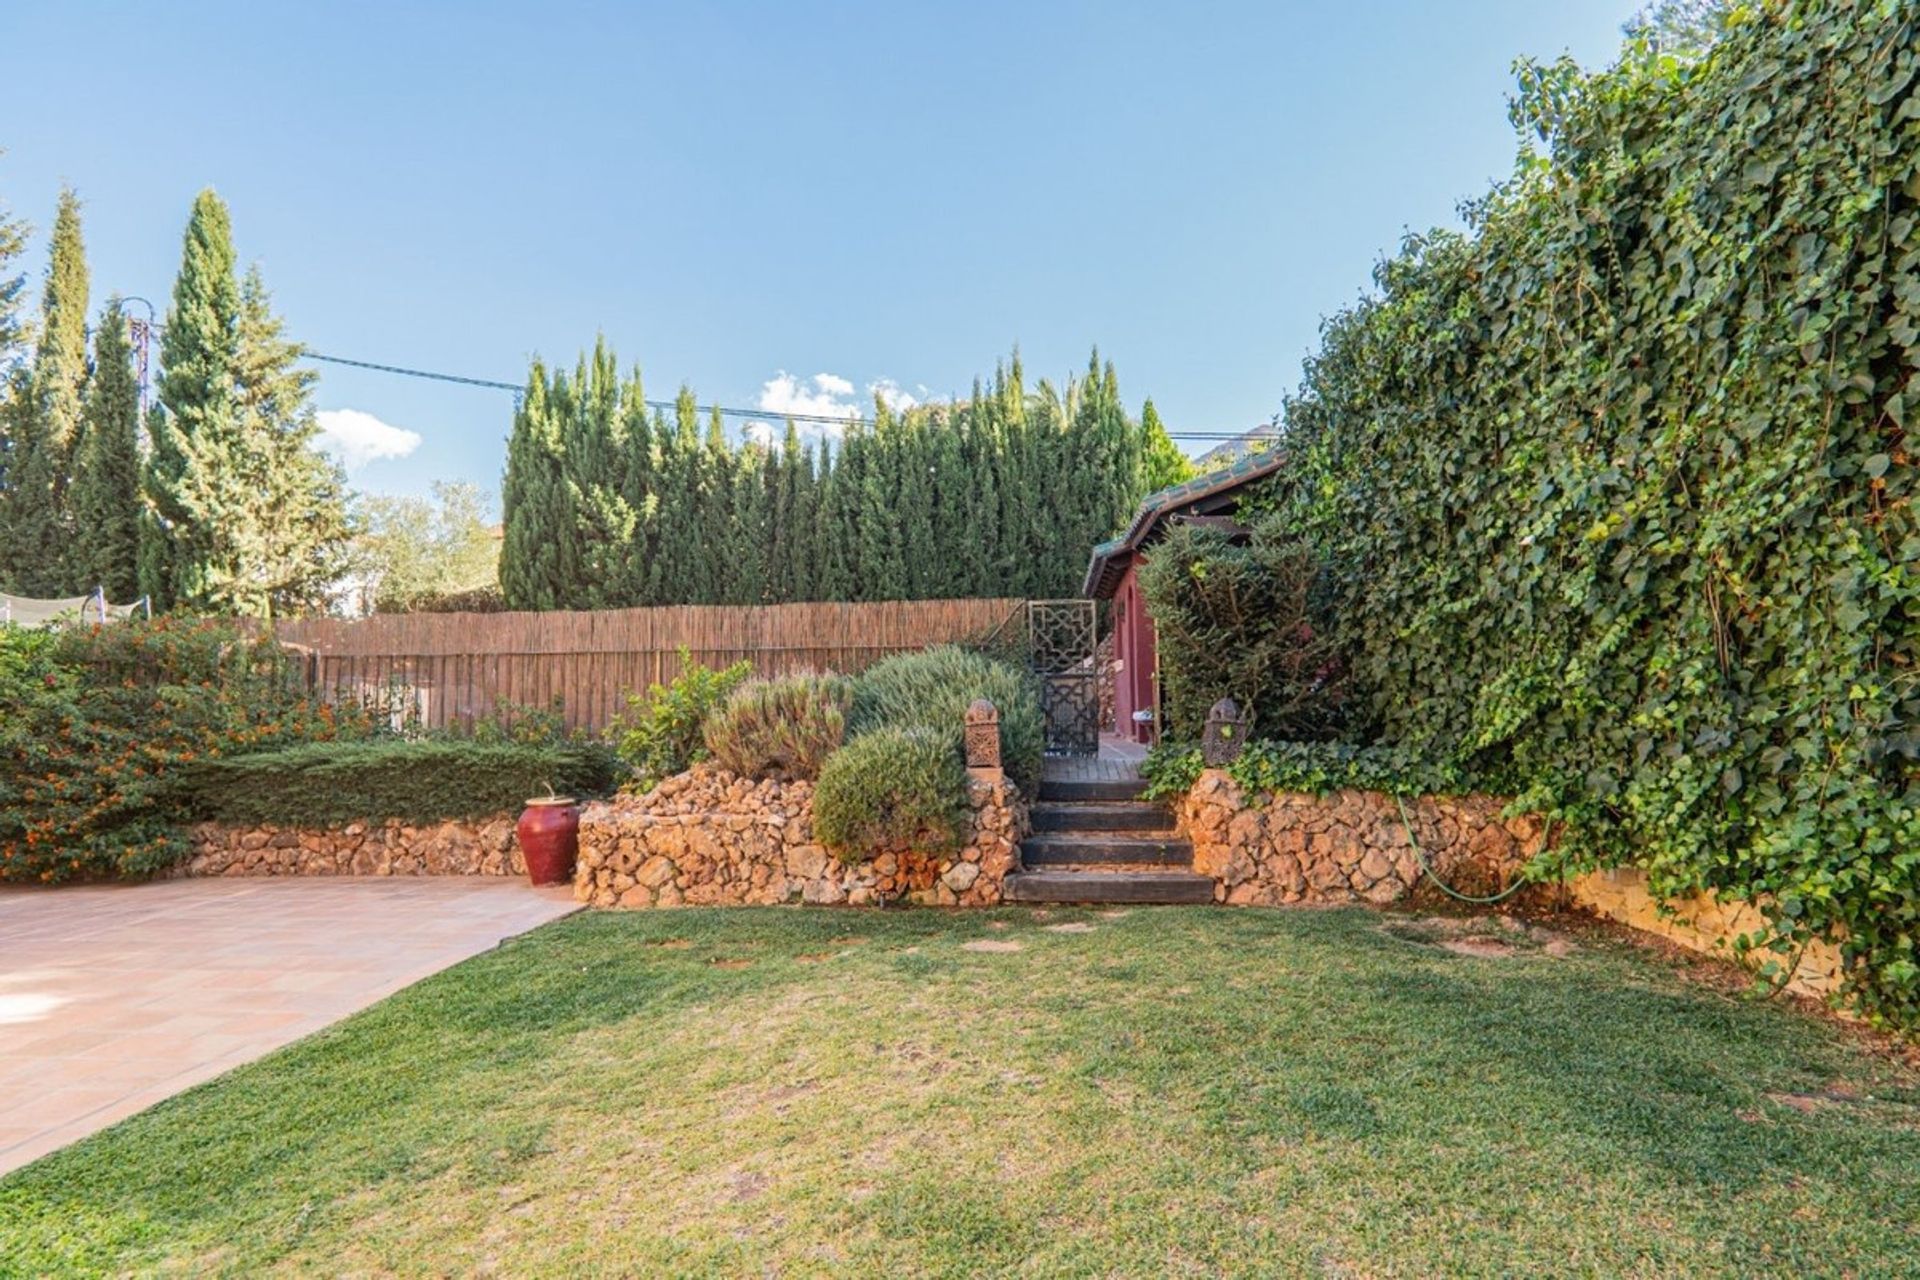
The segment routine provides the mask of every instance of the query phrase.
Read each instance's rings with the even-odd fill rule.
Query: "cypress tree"
[[[70,494],[75,526],[76,565],[83,583],[100,586],[110,601],[125,602],[138,596],[138,565],[141,522],[139,404],[126,318],[117,297],[107,305],[95,336],[93,368],[80,447]]]
[[[1085,373],[1027,392],[1018,351],[963,403],[898,410],[877,399],[871,424],[856,424],[815,452],[790,422],[777,446],[758,438],[731,445],[717,412],[702,424],[691,389],[682,388],[672,416],[646,410],[639,374],[619,385],[603,341],[574,373],[535,376],[509,448],[508,543],[501,575],[510,599],[529,607],[932,598],[983,594],[1060,595],[1076,591],[1083,548],[1113,535],[1157,473],[1183,463],[1150,405],[1139,423],[1123,409],[1114,367],[1093,353]],[[539,564],[537,588],[521,581],[523,564]]]
[[[1150,397],[1143,405],[1139,429],[1141,440],[1141,467],[1137,487],[1140,497],[1193,479],[1198,469],[1168,434]]]
[[[205,608],[214,604],[221,590],[219,566],[231,556],[228,531],[244,495],[234,492],[244,467],[235,393],[240,303],[229,214],[220,198],[210,188],[197,195],[185,235],[181,267],[176,279],[161,346],[160,412],[149,421],[151,448],[143,481],[151,513],[143,529],[141,588],[156,608]]]
[[[699,544],[705,535],[699,508],[701,453],[696,403],[691,389],[683,386],[677,395],[671,427],[663,418],[656,422],[656,435],[662,440],[659,514],[660,528],[660,603],[680,604],[699,602],[703,562]]]
[[[789,466],[791,543],[790,562],[791,579],[783,598],[798,601],[821,600],[819,580],[819,539],[818,506],[820,495],[814,448],[809,444],[797,449],[797,459]]]
[[[659,540],[656,492],[657,448],[652,418],[646,404],[641,370],[635,365],[623,393],[621,412],[622,423],[619,491],[633,519],[633,531],[628,540],[621,573],[622,601],[628,605],[646,605],[658,601],[656,548]]]
[[[926,451],[927,481],[932,494],[931,547],[926,589],[932,598],[958,598],[971,594],[979,550],[971,523],[974,482],[965,453],[960,416],[956,409],[927,409]]]
[[[622,472],[628,460],[622,436],[626,426],[615,357],[602,338],[598,340],[590,360],[583,360],[574,380],[579,389],[564,454],[568,500],[579,540],[582,577],[567,594],[574,608],[604,608],[628,604],[626,578],[630,543],[636,532],[636,513],[628,501]]]
[[[21,357],[27,335],[22,315],[26,276],[14,268],[26,247],[27,225],[9,215],[4,205],[0,205],[0,577],[4,577],[8,566],[4,548],[10,544],[8,525],[12,459],[19,428],[14,415],[25,403],[25,380]]]
[[[858,558],[859,506],[866,435],[863,428],[849,425],[837,448],[823,460],[820,481],[821,492],[815,525],[818,532],[816,572],[819,599],[849,601],[861,598],[857,593],[860,567]]]
[[[318,375],[297,365],[305,349],[287,339],[258,268],[252,267],[242,282],[237,329],[235,396],[243,480],[237,527],[229,531],[231,558],[222,567],[225,583],[217,605],[247,616],[266,618],[320,607],[345,570],[350,527],[345,498],[345,477],[336,464],[313,447],[318,431],[311,398]]]
[[[692,543],[691,602],[706,604],[725,603],[730,589],[731,567],[727,562],[729,549],[735,545],[733,528],[735,467],[733,458],[728,448],[721,417],[716,406],[710,414],[695,468],[696,482],[693,529],[699,531]]]
[[[797,482],[798,438],[795,424],[789,420],[778,449],[767,448],[763,465],[763,486],[768,496],[767,518],[766,565],[768,599],[781,601],[793,599],[793,554],[796,548],[793,508]]]
[[[771,452],[757,442],[749,442],[740,449],[732,470],[731,488],[732,510],[728,537],[724,545],[727,549],[724,603],[755,604],[769,602],[773,588],[768,569],[770,522],[769,490],[765,483]]]
[[[898,424],[885,402],[876,400],[873,432],[865,438],[868,454],[861,474],[857,513],[857,546],[858,572],[855,584],[856,597],[863,600],[898,600],[906,594],[906,575],[901,536],[900,511],[897,506],[900,444]]]
[[[568,543],[556,525],[563,508],[561,493],[565,483],[558,440],[552,426],[549,399],[553,386],[543,362],[536,358],[530,366],[527,385],[517,404],[502,487],[503,527],[500,580],[503,599],[510,608],[534,610],[559,607],[560,585],[575,568],[563,556]]]
[[[68,187],[61,194],[54,225],[37,343],[27,383],[26,403],[15,412],[16,429],[6,543],[8,562],[4,577],[23,594],[53,596],[75,593],[83,573],[73,562],[73,528],[68,506],[69,481],[84,416],[87,378],[87,323],[89,284],[76,194]]]

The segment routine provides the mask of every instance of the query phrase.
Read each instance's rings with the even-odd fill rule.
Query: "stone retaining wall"
[[[854,864],[843,863],[812,838],[810,782],[751,781],[708,765],[666,780],[646,795],[588,805],[582,817],[574,893],[579,901],[605,907],[805,903],[862,905],[902,900],[935,905],[989,905],[1000,902],[1002,878],[1018,869],[1017,844],[1025,832],[1026,809],[1016,787],[1003,779],[969,781],[972,830],[962,850],[939,856],[903,844]]]
[[[1193,843],[1195,872],[1216,878],[1215,899],[1235,906],[1362,901],[1379,904],[1439,893],[1422,875],[1417,855],[1392,795],[1347,789],[1323,797],[1282,791],[1251,803],[1224,769],[1207,769],[1175,807],[1179,828]],[[1503,801],[1487,796],[1423,797],[1406,804],[1413,831],[1435,872],[1464,895],[1485,896],[1504,889],[1542,845],[1542,824],[1529,817],[1502,819]]]
[[[517,814],[489,818],[414,825],[397,820],[350,823],[334,827],[300,828],[271,826],[241,827],[201,823],[190,832],[192,855],[174,874],[189,876],[302,875],[410,876],[415,875],[523,875],[526,869],[514,832]]]

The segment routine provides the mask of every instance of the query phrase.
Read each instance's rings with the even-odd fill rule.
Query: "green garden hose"
[[[1499,903],[1526,886],[1526,880],[1518,881],[1498,894],[1488,897],[1479,897],[1462,894],[1441,880],[1430,865],[1413,829],[1401,796],[1396,792],[1394,797],[1399,810],[1403,825],[1421,868],[1428,878],[1444,893],[1461,902],[1476,905],[1490,905]]]

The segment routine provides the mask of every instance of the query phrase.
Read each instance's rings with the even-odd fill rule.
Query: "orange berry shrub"
[[[307,691],[293,662],[275,643],[251,638],[228,623],[161,620],[45,631],[0,627],[0,880],[52,882],[76,877],[137,876],[166,867],[186,855],[184,795],[177,782],[180,765],[302,743],[374,736],[378,728],[363,709],[330,705]]]

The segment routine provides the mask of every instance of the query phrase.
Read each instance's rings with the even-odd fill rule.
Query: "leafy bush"
[[[903,841],[934,854],[957,848],[969,821],[964,764],[950,735],[933,729],[887,727],[854,738],[828,757],[820,772],[813,799],[813,829],[820,842],[849,863],[875,851]]]
[[[718,672],[693,661],[689,648],[680,649],[681,673],[669,685],[653,684],[645,694],[629,695],[627,712],[613,728],[618,756],[636,772],[636,782],[644,787],[684,770],[707,756],[702,734],[705,721],[752,672],[751,663],[744,660]]]
[[[618,761],[605,746],[498,743],[451,739],[419,741],[386,740],[343,743],[316,743],[195,764],[181,771],[182,806],[194,816],[238,824],[321,825],[395,818],[415,823],[517,812],[525,799],[548,791],[587,797],[611,789]]]
[[[182,623],[163,619],[33,633],[0,626],[0,691],[7,699],[0,725],[0,879],[54,881],[84,875],[147,873],[187,854],[177,780],[182,769],[196,761],[306,742],[369,737],[377,730],[356,708],[338,709],[308,695],[284,651],[221,623]]]
[[[850,681],[840,676],[803,675],[774,680],[751,680],[735,689],[723,705],[708,716],[703,729],[704,742],[715,761],[733,773],[751,777],[816,778],[827,756],[843,743],[854,689]]]
[[[1260,523],[1243,543],[1214,528],[1175,524],[1140,568],[1139,580],[1154,621],[1168,731],[1179,736],[1199,735],[1214,702],[1233,697],[1258,731],[1280,739],[1318,739],[1332,735],[1341,725],[1342,683],[1334,630],[1324,603],[1326,589],[1316,554],[1272,519]]]
[[[557,694],[547,706],[540,706],[499,698],[490,712],[476,716],[470,724],[438,731],[431,736],[489,744],[550,745],[584,744],[591,736],[566,725],[564,699]]]
[[[1512,179],[1473,207],[1468,232],[1418,235],[1377,272],[1378,294],[1332,320],[1285,417],[1287,464],[1267,491],[1288,527],[1329,565],[1357,691],[1389,740],[1429,758],[1518,777],[1521,801],[1566,830],[1553,856],[1567,869],[1639,863],[1662,895],[1705,889],[1760,905],[1785,953],[1820,935],[1841,941],[1849,993],[1869,1016],[1920,1026],[1920,474],[1911,433],[1920,395],[1920,63],[1910,2],[1740,4],[1724,34],[1690,66],[1641,41],[1612,69],[1587,77],[1569,61],[1522,65],[1513,119],[1533,136]]]
[[[1472,791],[1510,789],[1510,780],[1475,777],[1456,765],[1425,760],[1406,747],[1383,745],[1357,746],[1343,742],[1250,741],[1227,771],[1249,796],[1287,790],[1318,795],[1348,787],[1406,795],[1459,794]],[[1163,743],[1151,752],[1141,771],[1149,783],[1147,798],[1159,799],[1177,795],[1191,788],[1204,768],[1200,748],[1191,744]]]
[[[850,729],[856,736],[880,728],[922,728],[945,735],[957,759],[964,763],[961,751],[965,712],[975,698],[987,698],[999,710],[1004,765],[1010,777],[1031,795],[1037,785],[1044,753],[1044,723],[1038,696],[1028,672],[977,653],[952,646],[939,646],[918,652],[896,655],[877,663],[856,679]]]

